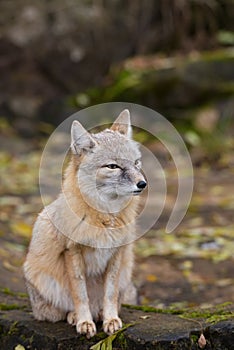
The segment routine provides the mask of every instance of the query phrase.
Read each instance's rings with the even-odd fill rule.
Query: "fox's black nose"
[[[140,181],[137,183],[137,187],[140,189],[144,189],[146,187],[147,183],[144,181]]]

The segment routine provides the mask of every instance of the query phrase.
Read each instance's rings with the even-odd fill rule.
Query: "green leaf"
[[[118,331],[104,339],[95,344],[91,347],[90,346],[90,350],[112,350],[112,344],[115,339],[117,336],[117,335],[121,333],[126,329],[134,325],[132,324],[128,324],[126,325]]]
[[[19,344],[13,349],[16,350],[25,350],[25,347]]]

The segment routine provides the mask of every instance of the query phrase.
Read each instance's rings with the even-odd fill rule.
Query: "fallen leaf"
[[[141,319],[147,319],[151,317],[148,315],[144,315],[139,317]]]
[[[19,344],[13,349],[16,350],[25,350],[25,347],[20,344]]]
[[[11,224],[11,228],[13,232],[14,233],[21,236],[25,238],[31,238],[32,229],[31,225],[28,224],[24,222],[17,222],[19,223],[15,223]]]
[[[152,274],[148,274],[146,277],[146,280],[149,282],[153,282],[157,281],[158,278],[156,278],[158,277]]]
[[[16,272],[17,270],[17,268],[11,264],[10,265],[9,261],[5,260],[3,262],[3,267],[9,271],[12,272]]]
[[[205,338],[203,334],[201,334],[199,339],[198,340],[198,344],[201,349],[202,349],[206,346],[206,342],[207,343]]]
[[[226,287],[232,285],[234,281],[234,279],[230,278],[223,278],[225,279],[220,279],[215,282],[215,286],[216,285],[220,287]]]
[[[90,350],[112,350],[112,343],[115,339],[117,335],[121,333],[126,329],[132,326],[134,324],[127,324],[119,330],[117,331],[113,334],[104,339],[103,339],[97,343],[90,347]]]

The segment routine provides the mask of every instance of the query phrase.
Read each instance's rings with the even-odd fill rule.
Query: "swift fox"
[[[56,200],[46,207],[39,215],[34,226],[33,233],[28,252],[24,265],[24,274],[34,316],[37,320],[44,320],[55,322],[66,319],[69,324],[75,325],[78,333],[84,334],[89,338],[95,335],[96,331],[95,321],[103,321],[103,330],[110,335],[122,327],[122,323],[118,315],[119,307],[122,302],[129,303],[136,303],[136,291],[131,281],[133,265],[133,245],[128,242],[132,242],[136,239],[135,222],[138,206],[138,196],[146,186],[146,180],[141,171],[141,155],[136,142],[132,140],[131,135],[130,115],[128,110],[124,110],[110,128],[95,134],[88,133],[78,121],[74,121],[71,128],[71,160],[65,172],[61,193]]]

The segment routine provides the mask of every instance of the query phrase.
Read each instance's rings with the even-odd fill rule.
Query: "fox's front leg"
[[[119,287],[119,281],[122,253],[120,248],[113,256],[109,262],[108,265],[105,278],[104,291],[103,317],[103,326],[104,332],[108,334],[112,334],[121,328],[122,328],[122,322],[118,315],[118,309]]]
[[[82,255],[79,250],[75,249],[70,249],[65,252],[65,258],[66,268],[68,273],[70,285],[75,311],[68,314],[67,319],[68,323],[76,325],[77,332],[81,334],[85,334],[87,338],[90,338],[96,334],[96,327],[92,319],[92,316],[90,311],[89,302],[87,291],[85,275],[85,270],[84,261]]]

